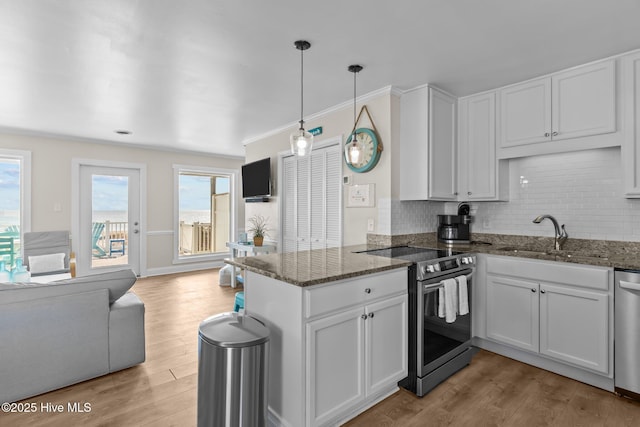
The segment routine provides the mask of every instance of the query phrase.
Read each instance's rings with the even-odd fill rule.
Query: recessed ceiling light
[[[132,134],[132,132],[128,130],[115,130],[114,132],[121,135],[128,135]]]

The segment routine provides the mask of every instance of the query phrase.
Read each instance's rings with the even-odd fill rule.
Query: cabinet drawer
[[[373,274],[324,285],[320,285],[304,290],[304,312],[306,318],[364,303],[386,297],[407,292],[407,269],[398,269],[388,272]]]
[[[612,269],[605,267],[600,267],[565,263],[561,262],[527,260],[522,258],[512,257],[491,256],[487,258],[487,273],[523,278],[529,280],[563,284],[606,291],[609,289],[609,283]]]

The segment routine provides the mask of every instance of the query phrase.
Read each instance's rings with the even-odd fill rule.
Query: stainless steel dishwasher
[[[640,350],[640,270],[615,270],[615,367],[614,371],[615,391],[620,394],[637,399],[640,399]]]

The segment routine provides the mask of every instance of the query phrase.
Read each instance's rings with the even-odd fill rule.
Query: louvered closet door
[[[310,201],[311,205],[310,212],[310,227],[311,249],[321,249],[325,247],[325,187],[324,185],[326,177],[326,156],[327,148],[313,152],[311,156],[311,188]]]
[[[342,155],[341,146],[338,145],[327,148],[325,160],[325,199],[326,203],[325,208],[325,239],[327,247],[337,247],[342,245],[341,214],[341,205],[342,195],[341,191],[342,185]]]
[[[311,194],[310,181],[310,157],[297,158],[297,195],[296,199],[297,213],[296,221],[297,227],[297,250],[302,251],[311,249],[310,228],[310,198]]]
[[[287,252],[341,246],[342,242],[341,217],[342,158],[340,145],[333,145],[328,147],[315,149],[309,157],[300,158],[289,156],[283,158],[282,169],[282,199],[282,207],[283,251]]]
[[[296,190],[297,166],[295,157],[291,156],[283,159],[283,174],[282,178],[283,186],[283,194],[284,194],[282,211],[283,219],[282,235],[283,239],[282,252],[292,252],[297,250],[296,212]]]

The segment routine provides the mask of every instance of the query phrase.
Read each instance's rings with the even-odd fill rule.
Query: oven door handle
[[[432,289],[437,289],[444,286],[445,285],[441,282],[438,283],[426,285],[423,285],[423,291],[434,290]]]
[[[428,291],[440,288],[440,287],[444,286],[444,285],[443,281],[439,281],[441,282],[431,284],[427,284],[423,285],[422,286],[423,291]],[[467,282],[468,282],[473,279],[472,278],[472,273],[468,273],[470,274],[466,274]]]

